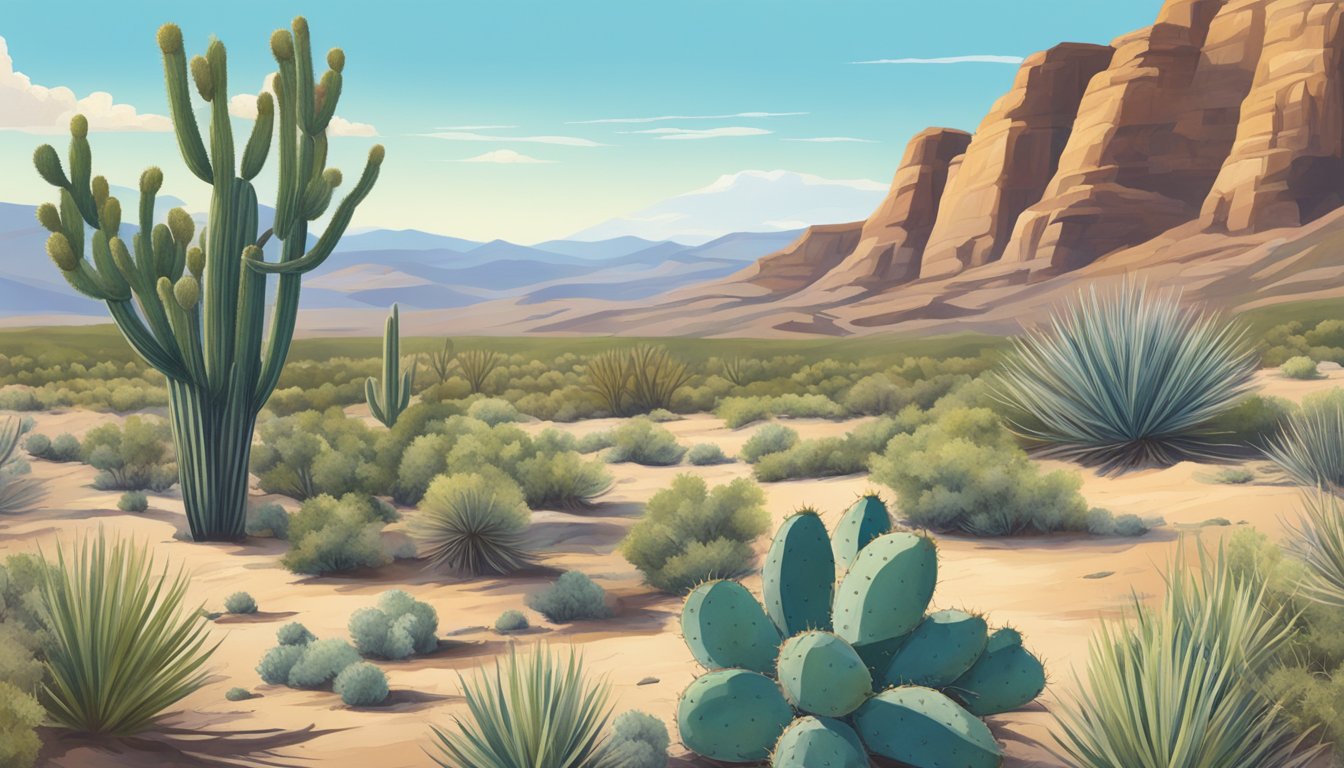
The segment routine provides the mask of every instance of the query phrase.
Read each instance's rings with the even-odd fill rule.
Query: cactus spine
[[[121,207],[102,176],[93,177],[87,120],[80,114],[72,118],[68,177],[51,145],[40,146],[33,155],[38,174],[59,190],[60,205],[44,204],[38,208],[38,221],[51,232],[46,249],[72,287],[104,303],[130,345],[168,379],[170,411],[185,509],[194,540],[236,540],[244,535],[250,446],[257,414],[276,387],[294,332],[301,276],[326,260],[377,179],[385,150],[376,144],[354,189],[340,202],[313,248],[307,249],[308,223],[324,214],[343,178],[338,170],[326,167],[327,129],[340,94],[345,54],[338,48],[327,53],[328,70],[314,83],[307,22],[299,16],[290,30],[277,30],[269,41],[278,66],[274,100],[269,92],[257,96],[257,118],[240,160],[236,153],[228,105],[225,46],[216,39],[189,64],[199,97],[210,104],[209,151],[193,114],[181,30],[171,23],[158,30],[172,121],[185,164],[196,177],[213,187],[207,227],[197,240],[193,219],[182,209],[170,210],[164,223],[155,224],[155,200],[164,178],[159,168],[149,168],[140,176],[139,228],[128,247],[120,235]],[[279,181],[273,228],[258,234],[258,202],[252,181],[260,172],[270,151],[273,133],[278,133]],[[278,275],[275,305],[266,329],[266,277]],[[94,230],[88,244],[92,259],[86,258],[85,225]],[[267,245],[279,256],[267,261]]]
[[[413,362],[410,371],[400,372],[399,319],[399,308],[395,303],[386,321],[382,353],[383,375],[380,389],[376,380],[372,377],[367,378],[365,384],[366,399],[375,418],[389,428],[395,424],[399,415],[408,407],[417,365]]]

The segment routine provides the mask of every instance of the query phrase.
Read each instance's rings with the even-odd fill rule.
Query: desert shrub
[[[1257,360],[1240,326],[1223,322],[1216,314],[1182,308],[1179,293],[1149,294],[1144,284],[1127,279],[1115,292],[1101,292],[1095,285],[1054,313],[1051,332],[1034,331],[1015,339],[1015,353],[1006,360],[1000,381],[1002,394],[1017,412],[1011,419],[1016,431],[1045,447],[1047,453],[1096,465],[1107,472],[1154,464],[1164,465],[1216,453],[1207,431],[1210,420],[1233,407],[1251,386]]]
[[[469,391],[473,394],[484,392],[492,375],[504,360],[496,350],[480,349],[473,349],[459,353],[456,358],[458,370],[469,385]]]
[[[842,438],[822,438],[800,442],[786,450],[765,455],[755,465],[752,472],[758,481],[766,482],[839,476],[860,473],[868,471],[874,455],[882,451],[893,436],[913,430],[906,418],[915,413],[922,413],[916,408],[912,411],[902,411],[903,417],[884,417],[860,426]]]
[[[258,609],[257,603],[249,593],[240,591],[230,594],[225,600],[224,605],[226,613],[235,614],[249,614],[256,613]]]
[[[300,501],[324,494],[336,496],[357,492],[376,493],[385,490],[385,480],[378,461],[384,456],[378,449],[374,431],[361,420],[349,417],[337,406],[324,411],[305,411],[282,417],[266,416],[259,420],[257,430],[259,441],[252,449],[251,468],[264,492],[284,494]]]
[[[127,491],[120,496],[117,503],[118,509],[125,512],[144,512],[148,509],[149,503],[147,495],[141,491]]]
[[[1269,367],[1280,366],[1293,357],[1305,356],[1318,361],[1330,361],[1344,365],[1344,321],[1336,319],[1326,319],[1311,327],[1297,321],[1277,326],[1267,331],[1261,341],[1261,364]]]
[[[0,679],[0,768],[30,768],[35,764],[41,745],[36,729],[44,720],[44,710],[35,698],[26,691]]]
[[[337,675],[333,684],[333,691],[341,697],[343,702],[349,706],[376,706],[386,700],[389,690],[387,678],[384,672],[376,666],[367,662],[358,662],[348,666]]]
[[[438,648],[437,632],[438,624],[437,612],[427,603],[418,601],[402,590],[392,590],[381,595],[377,607],[362,608],[351,615],[348,626],[354,645],[362,655],[393,660],[401,660],[416,654],[430,653]]]
[[[644,517],[633,526],[621,546],[624,557],[640,571],[649,584],[665,592],[681,594],[707,579],[736,577],[750,571],[755,561],[751,543],[766,531],[770,521],[764,505],[764,493],[751,481],[740,478],[710,490],[703,479],[685,473],[675,478],[669,488],[659,491],[648,502]]]
[[[1084,768],[1112,768],[1117,765],[1160,765],[1175,768],[1292,768],[1308,765],[1320,750],[1299,750],[1290,720],[1263,694],[1263,678],[1291,637],[1282,624],[1283,614],[1264,609],[1264,588],[1237,574],[1222,551],[1215,558],[1204,552],[1192,574],[1179,558],[1167,576],[1168,593],[1160,606],[1149,606],[1136,598],[1131,622],[1106,621],[1092,641],[1086,677],[1077,682],[1078,693],[1064,698],[1056,715],[1062,730],[1058,740],[1073,764]],[[1210,727],[1191,728],[1189,723],[1209,723]]]
[[[1263,395],[1250,395],[1239,400],[1237,404],[1208,422],[1207,431],[1210,439],[1221,443],[1262,449],[1281,434],[1290,417],[1296,410],[1296,406],[1286,399]]]
[[[287,681],[288,687],[309,689],[319,688],[333,681],[340,672],[351,665],[360,662],[361,658],[357,650],[344,640],[335,638],[317,640],[302,646],[279,646],[284,649],[295,648],[300,649],[300,654],[289,671]]]
[[[536,455],[519,463],[516,469],[518,481],[524,491],[528,505],[533,508],[584,509],[592,506],[595,499],[610,490],[613,480],[602,463],[585,459],[572,450],[553,451],[540,449],[540,444]],[[536,441],[539,445],[547,433]]]
[[[844,414],[844,409],[826,396],[819,394],[802,394],[791,393],[775,396],[728,397],[723,399],[714,412],[730,428],[738,428],[754,422],[774,417],[807,418],[841,418]]]
[[[290,549],[281,560],[285,567],[296,573],[316,575],[379,566],[388,563],[388,558],[383,549],[380,532],[385,524],[397,518],[395,509],[375,499],[357,494],[346,494],[338,499],[326,494],[308,499],[290,520]]]
[[[684,417],[665,408],[655,408],[647,413],[645,417],[656,423],[664,423],[683,420]]]
[[[495,398],[484,398],[474,402],[468,407],[467,416],[483,422],[491,426],[504,423],[517,422],[524,419],[515,406],[506,400]]]
[[[605,455],[606,461],[614,463],[631,462],[647,466],[670,466],[680,462],[685,453],[686,449],[677,443],[675,436],[668,430],[644,418],[635,418],[612,430],[612,446]]]
[[[263,682],[274,685],[287,685],[291,671],[302,656],[308,643],[302,644],[280,645],[270,649],[264,654],[256,669]]]
[[[612,614],[605,601],[605,590],[584,574],[576,571],[570,571],[561,575],[553,585],[530,596],[527,601],[528,606],[542,614],[551,622],[561,623],[578,620],[607,618]]]
[[[83,460],[100,471],[94,481],[94,486],[101,490],[142,490],[165,491],[177,482],[177,472],[173,462],[170,428],[166,420],[152,417],[130,416],[121,424],[111,423],[98,426],[87,433],[82,444]]]
[[[38,398],[33,388],[28,386],[18,386],[11,385],[0,388],[0,410],[24,412],[43,410],[45,406]]]
[[[1077,474],[1059,471],[1042,474],[1015,442],[994,413],[985,409],[952,409],[935,421],[919,427],[912,433],[893,436],[884,453],[872,460],[872,478],[896,490],[901,514],[912,525],[937,531],[956,531],[987,537],[1064,530],[1085,530],[1087,506],[1079,492],[1081,481]]]
[[[63,433],[54,439],[49,438],[42,434],[31,434],[24,443],[25,450],[33,457],[54,462],[70,462],[79,460],[82,452],[79,440],[69,433]]]
[[[470,716],[456,719],[453,732],[432,727],[438,753],[430,756],[444,768],[463,766],[497,766],[501,768],[521,768],[537,765],[537,756],[547,755],[547,764],[577,768],[602,768],[608,760],[601,734],[610,717],[610,690],[606,681],[590,682],[585,675],[582,658],[571,648],[567,657],[552,653],[543,646],[522,657],[512,646],[506,658],[495,660],[493,671],[481,669],[473,680],[460,679]]]
[[[253,694],[245,688],[238,687],[234,687],[225,692],[225,699],[232,702],[244,701],[253,698]]]
[[[285,646],[305,645],[317,639],[304,625],[298,622],[290,622],[279,629],[276,634],[278,643]]]
[[[1087,512],[1085,524],[1088,533],[1099,536],[1114,536],[1133,537],[1143,535],[1151,529],[1149,523],[1133,514],[1114,515],[1111,511],[1103,508],[1092,508]]]
[[[289,514],[279,503],[268,502],[249,509],[245,524],[245,531],[249,536],[258,537],[269,537],[283,540],[289,537],[290,518]]]
[[[1312,488],[1323,488],[1334,491],[1344,486],[1344,390],[1335,389],[1328,392],[1305,398],[1300,410],[1291,415],[1282,434],[1267,446],[1266,453],[1295,483]]]
[[[895,412],[909,403],[901,389],[890,377],[884,374],[872,374],[861,379],[852,386],[841,400],[841,404],[848,413],[856,415],[880,415]]]
[[[505,610],[497,619],[494,626],[497,631],[502,632],[513,632],[528,629],[530,625],[526,617],[522,612],[515,610]]]
[[[794,446],[799,440],[798,433],[794,429],[775,423],[769,423],[758,429],[745,443],[739,454],[740,458],[749,463],[755,463],[768,454],[782,452]]]
[[[499,472],[443,475],[433,480],[410,522],[410,532],[428,556],[433,566],[468,575],[505,574],[524,568],[531,563],[531,554],[524,541],[523,534],[530,520],[530,514],[520,489],[511,479]]]
[[[717,444],[709,443],[700,443],[691,447],[687,453],[687,460],[694,466],[708,466],[731,463],[732,459],[726,456],[723,451]]]
[[[575,446],[577,451],[584,454],[592,453],[609,448],[614,444],[614,430],[599,430],[585,435],[578,439]]]
[[[657,717],[632,709],[617,717],[613,722],[612,735],[608,743],[608,748],[614,761],[623,768],[666,768],[668,761],[668,751],[670,739],[666,725]]]
[[[1307,356],[1295,356],[1285,361],[1280,367],[1280,373],[1285,377],[1292,379],[1308,380],[1322,378],[1317,369],[1317,362]]]
[[[1214,482],[1221,484],[1231,484],[1238,485],[1250,483],[1254,480],[1255,476],[1253,472],[1242,468],[1227,468],[1219,471],[1213,477]]]
[[[47,714],[60,725],[80,732],[116,735],[133,734],[148,727],[161,712],[199,688],[205,679],[202,667],[217,646],[207,645],[206,622],[201,613],[184,605],[188,579],[181,571],[171,577],[166,569],[158,569],[147,548],[129,541],[109,542],[100,529],[96,537],[85,538],[68,554],[59,544],[55,549],[55,569],[42,569],[41,590],[51,641],[45,652],[49,682],[45,687]]]

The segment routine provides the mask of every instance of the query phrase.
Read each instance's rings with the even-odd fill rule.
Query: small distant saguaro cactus
[[[383,345],[383,374],[380,388],[375,377],[367,377],[365,385],[366,399],[375,418],[389,428],[395,424],[399,416],[409,405],[417,364],[413,362],[410,371],[400,372],[399,321],[399,309],[395,303],[386,321]]]
[[[166,223],[156,223],[155,202],[164,174],[155,166],[141,174],[138,228],[128,248],[120,233],[122,207],[103,176],[93,176],[87,121],[81,114],[72,118],[68,177],[51,145],[40,146],[33,157],[39,175],[60,190],[60,205],[42,204],[36,216],[49,232],[47,251],[74,289],[106,303],[112,317],[134,349],[168,379],[170,410],[185,510],[194,540],[236,540],[244,535],[250,449],[256,416],[275,388],[293,337],[302,275],[316,268],[329,256],[377,178],[385,150],[375,144],[356,187],[341,201],[314,247],[307,249],[308,223],[323,215],[343,177],[327,165],[327,129],[340,95],[345,55],[338,47],[327,53],[328,70],[315,84],[307,22],[299,16],[288,30],[276,30],[269,41],[278,66],[273,92],[257,96],[257,118],[239,163],[229,114],[225,46],[212,39],[204,56],[193,57],[189,69],[198,94],[212,108],[208,152],[192,109],[182,34],[174,23],[158,30],[172,121],[185,164],[196,177],[213,187],[208,218],[197,239],[193,219],[180,207],[167,212]],[[274,223],[259,234],[257,195],[251,182],[262,169],[278,131],[279,178]],[[278,274],[275,304],[267,331],[266,278]],[[92,262],[85,256],[85,226],[91,228]],[[267,261],[265,251],[271,241],[279,257]]]

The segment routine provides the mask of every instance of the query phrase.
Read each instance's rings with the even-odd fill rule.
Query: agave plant
[[[1144,284],[1126,279],[1116,291],[1103,292],[1094,285],[1052,315],[1050,330],[1032,330],[1015,340],[1015,353],[1006,362],[997,387],[1000,398],[1018,412],[1009,422],[1020,435],[1040,445],[1046,455],[1078,460],[1111,472],[1149,465],[1167,465],[1184,459],[1216,456],[1221,450],[1208,426],[1211,420],[1234,406],[1250,388],[1257,360],[1245,339],[1245,328],[1223,321],[1217,313],[1182,308],[1178,292],[1150,294]]]
[[[54,568],[42,569],[41,590],[52,640],[45,654],[49,682],[44,684],[43,699],[50,716],[62,726],[82,732],[123,736],[148,729],[160,713],[200,687],[204,680],[203,666],[218,645],[208,645],[207,623],[199,609],[184,605],[188,579],[181,571],[171,578],[166,568],[159,572],[146,547],[126,540],[109,543],[100,528],[98,534],[79,543],[68,559],[63,547],[56,550]]]
[[[36,481],[24,475],[28,472],[27,463],[18,452],[21,438],[28,430],[28,421],[12,416],[0,424],[0,514],[16,514],[29,510],[42,495],[42,488]]]
[[[1292,414],[1282,434],[1266,446],[1266,453],[1295,483],[1336,493],[1344,489],[1344,404],[1336,397],[1305,403],[1302,409]]]
[[[1318,493],[1307,494],[1303,508],[1296,523],[1288,526],[1287,549],[1302,562],[1305,571],[1300,586],[1306,597],[1322,604],[1344,609],[1344,510],[1338,497],[1332,494]]]
[[[1263,695],[1258,683],[1293,630],[1282,614],[1264,609],[1264,586],[1235,574],[1221,549],[1215,557],[1201,547],[1197,574],[1188,573],[1184,557],[1178,557],[1167,575],[1167,594],[1161,607],[1147,607],[1136,598],[1132,622],[1106,622],[1091,642],[1086,680],[1075,678],[1075,694],[1063,698],[1055,714],[1061,728],[1057,738],[1069,764],[1083,768],[1114,768],[1118,766],[1161,766],[1165,768],[1303,768],[1314,760],[1322,748],[1303,746],[1307,736],[1295,734],[1275,703]]]
[[[410,532],[426,552],[432,566],[445,568],[464,575],[505,574],[521,569],[532,562],[522,533],[531,517],[521,491],[511,479],[501,473],[441,475],[430,484],[415,514],[410,521]]]
[[[439,753],[430,757],[446,768],[469,766],[476,768],[617,768],[617,762],[608,754],[602,733],[611,714],[609,685],[603,680],[588,682],[584,672],[582,658],[571,648],[567,657],[543,646],[522,657],[513,647],[504,661],[496,660],[493,674],[483,668],[472,682],[460,677],[471,719],[454,718],[456,733],[432,726]]]

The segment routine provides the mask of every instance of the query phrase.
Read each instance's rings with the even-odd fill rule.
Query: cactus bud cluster
[[[1006,627],[990,635],[985,619],[959,610],[928,611],[937,579],[937,552],[930,538],[891,530],[890,517],[880,499],[867,495],[848,509],[831,540],[816,513],[807,510],[786,520],[777,533],[762,571],[763,607],[737,582],[712,580],[688,594],[682,616],[683,636],[696,659],[710,671],[688,686],[677,707],[682,741],[695,752],[714,761],[738,762],[769,761],[773,768],[864,767],[871,753],[913,768],[998,768],[1004,753],[979,717],[1015,709],[1033,700],[1045,687],[1041,663],[1023,647],[1019,633]],[[846,569],[836,585],[838,564]]]

